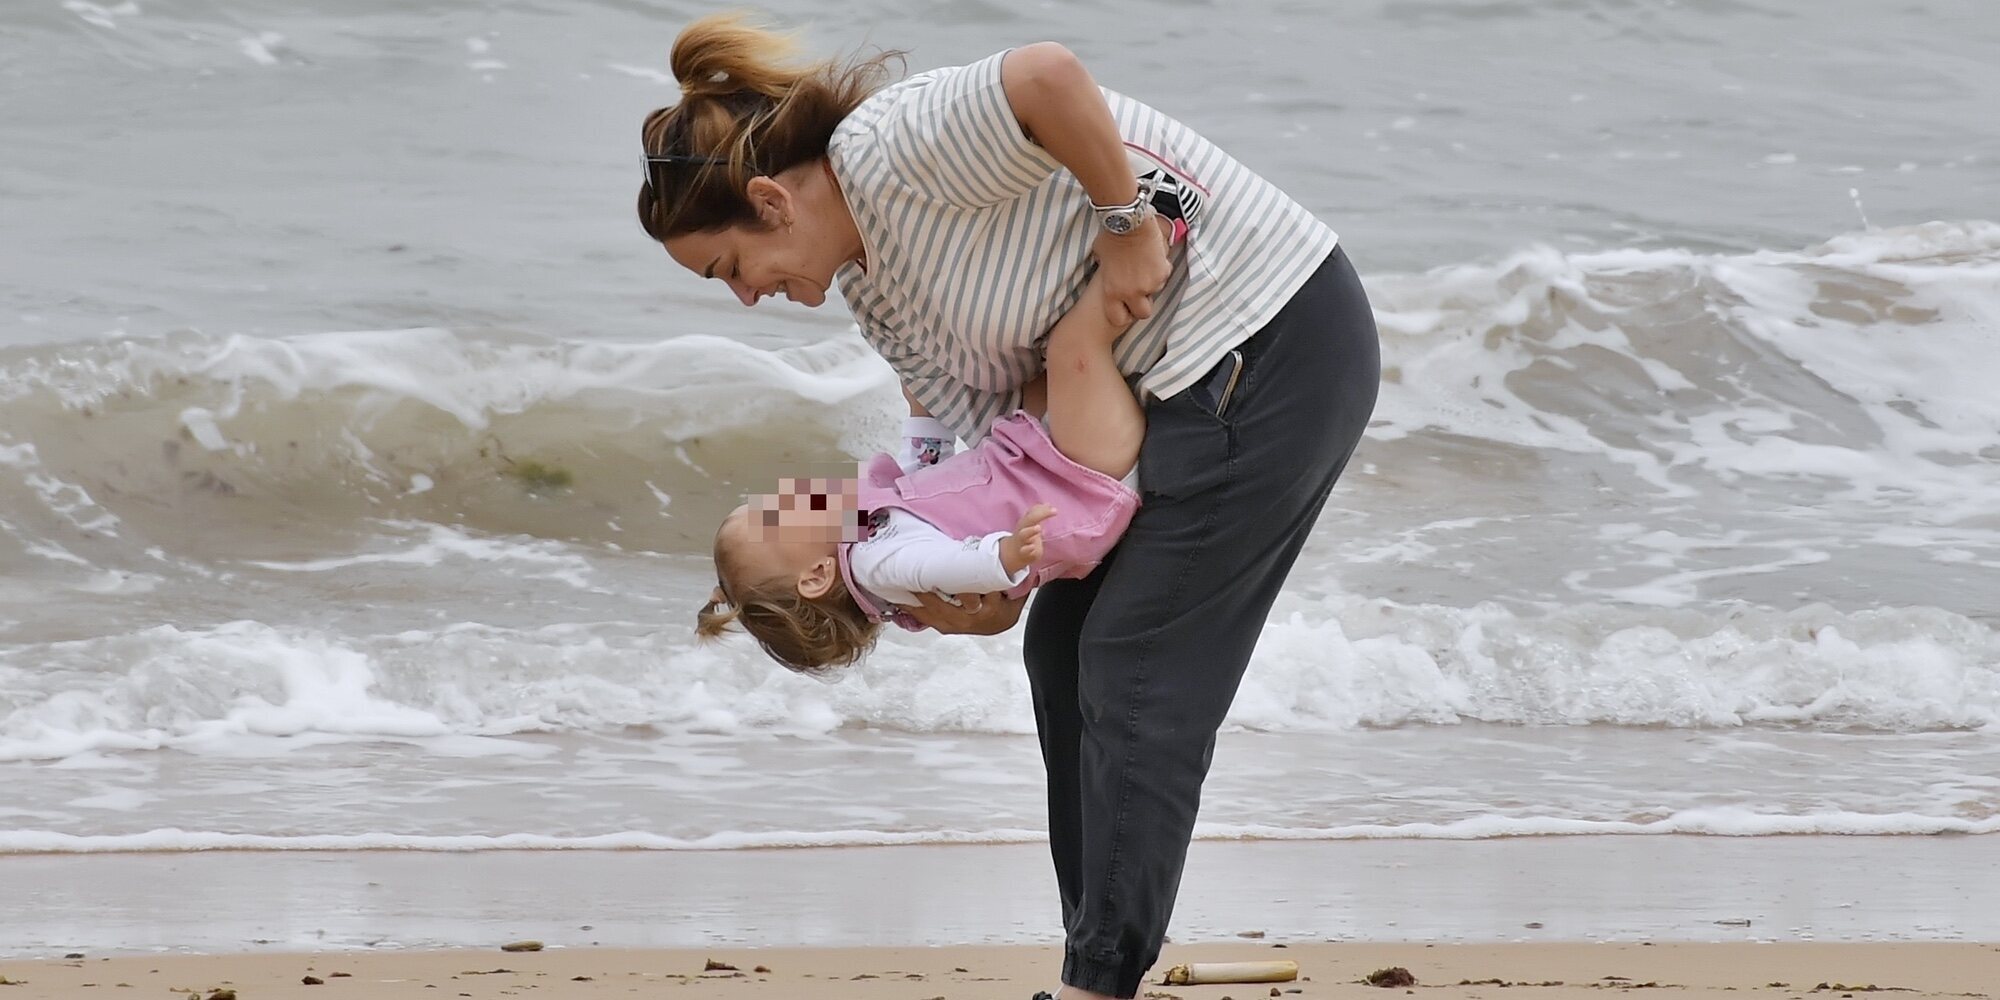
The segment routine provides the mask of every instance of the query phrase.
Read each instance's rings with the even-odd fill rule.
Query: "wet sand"
[[[145,952],[206,953],[481,947],[527,937],[570,948],[847,947],[1056,944],[1061,925],[1046,844],[1025,844],[756,851],[255,851],[0,855],[0,959]],[[1793,837],[1585,836],[1475,840],[1196,842],[1169,934],[1180,943],[1234,941],[1242,931],[1263,932],[1268,942],[1399,941],[1461,944],[1626,941],[1734,943],[2000,941],[2000,908],[1991,903],[2000,879],[2000,841],[1985,836]]]
[[[1008,946],[921,948],[630,950],[576,949],[523,953],[482,950],[193,956],[133,956],[63,961],[0,961],[6,1000],[72,1000],[82,997],[212,996],[231,989],[239,1000],[286,1000],[550,997],[574,998],[673,997],[689,1000],[877,1000],[1023,1000],[1055,983],[1056,953],[1048,947]],[[1497,998],[1593,998],[1629,994],[1741,1000],[1797,1000],[1882,994],[1911,999],[1989,996],[2000,984],[2000,944],[1515,944],[1511,945],[1277,944],[1246,942],[1170,947],[1142,994],[1157,1000],[1247,1000],[1254,997],[1349,998],[1417,995],[1445,1000]],[[1297,960],[1302,978],[1280,984],[1158,986],[1163,968],[1173,962],[1268,960]],[[1413,987],[1379,988],[1363,981],[1373,972],[1399,966],[1415,978]]]
[[[242,852],[0,856],[0,978],[0,1000],[112,997],[280,998],[628,997],[1024,1000],[1057,984],[1060,934],[1045,845],[715,852]],[[1859,996],[2000,998],[2000,910],[1990,904],[2000,864],[1987,837],[1546,837],[1479,841],[1197,842],[1168,948],[1145,991],[1186,1000],[1403,995],[1360,982],[1372,971],[1401,965],[1416,977],[1415,995],[1434,998],[1601,997],[1609,992],[1754,1000]],[[1303,978],[1277,986],[1159,986],[1160,975],[1174,962],[1295,959]],[[511,954],[498,946],[525,938],[543,942],[546,950]],[[710,959],[736,969],[704,971]]]

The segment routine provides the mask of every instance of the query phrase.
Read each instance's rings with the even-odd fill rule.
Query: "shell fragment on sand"
[[[1297,978],[1299,969],[1296,962],[1288,960],[1272,961],[1196,963],[1176,965],[1169,969],[1163,981],[1164,985],[1199,985],[1216,984],[1290,982]]]

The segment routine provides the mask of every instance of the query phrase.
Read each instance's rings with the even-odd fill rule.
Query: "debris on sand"
[[[1416,986],[1418,980],[1404,967],[1390,967],[1373,971],[1364,979],[1368,985],[1384,988]]]

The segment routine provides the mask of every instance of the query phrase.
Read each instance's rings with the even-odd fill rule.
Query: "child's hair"
[[[836,576],[828,593],[814,601],[800,595],[793,580],[781,577],[769,580],[730,582],[738,574],[719,540],[714,553],[720,581],[717,592],[698,613],[697,636],[706,642],[724,636],[732,622],[740,624],[772,658],[794,671],[820,677],[855,662],[873,648],[882,626],[864,613],[848,591],[844,580]]]

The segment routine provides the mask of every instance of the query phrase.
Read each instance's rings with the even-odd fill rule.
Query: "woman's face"
[[[767,176],[752,179],[747,193],[763,225],[739,224],[717,232],[694,232],[670,238],[663,243],[673,260],[700,276],[725,281],[743,304],[751,307],[766,296],[783,295],[791,301],[814,308],[824,303],[838,267],[846,260],[833,219],[823,218],[789,190]]]
[[[762,231],[739,225],[719,232],[697,232],[668,239],[664,244],[674,260],[700,276],[725,281],[745,306],[753,306],[767,296],[784,295],[789,300],[812,308],[825,302],[837,264],[817,260],[803,233],[789,232],[782,226]]]

